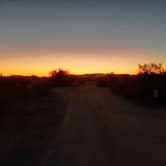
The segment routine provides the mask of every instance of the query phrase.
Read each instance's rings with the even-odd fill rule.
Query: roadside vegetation
[[[162,64],[151,63],[147,63],[149,64],[138,65],[138,72],[136,75],[118,74],[110,74],[105,76],[105,77],[98,79],[97,84],[97,86],[102,87],[106,87],[104,86],[110,87],[111,91],[115,94],[126,98],[137,103],[142,104],[149,106],[156,107],[165,107],[166,105],[166,71]]]
[[[0,79],[0,131],[1,129],[0,138],[0,150],[1,154],[0,159],[0,165],[8,166],[9,165],[35,165],[35,163],[40,163],[37,165],[42,165],[42,160],[37,157],[41,156],[47,156],[47,152],[48,146],[51,141],[55,140],[57,131],[59,129],[65,115],[66,107],[68,101],[62,96],[55,92],[54,93],[52,82],[50,77],[24,76],[1,76]]]

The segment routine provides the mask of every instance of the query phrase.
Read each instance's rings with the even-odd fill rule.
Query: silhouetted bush
[[[145,64],[142,64],[144,65],[138,64],[138,74],[142,74],[140,75],[144,74],[148,75],[155,74],[162,74],[166,71],[165,70],[162,64],[160,62],[159,64],[155,63],[149,63]]]
[[[111,91],[116,94],[123,96],[133,101],[150,105],[154,106],[155,105],[165,105],[166,103],[165,101],[166,97],[166,90],[165,86],[166,82],[166,75],[164,74],[153,74],[149,75],[145,74],[140,74],[138,75],[129,76],[125,75],[115,75],[110,78],[110,83]],[[158,93],[158,95],[155,99],[154,92],[156,89]]]
[[[32,100],[37,97],[37,98],[44,97],[51,95],[51,91],[50,80],[47,78],[31,77],[15,76],[12,76],[8,77],[1,77],[0,80],[0,108],[1,110],[7,106],[23,102],[30,100]]]
[[[112,92],[116,94],[124,97],[132,101],[144,104],[151,106],[166,106],[166,75],[165,70],[162,66],[162,64],[159,64],[151,63],[149,64],[139,65],[138,75],[117,74],[112,74],[108,75],[105,77],[98,79],[97,84],[97,86],[105,86],[110,87]],[[157,96],[155,96],[155,93],[157,93]]]
[[[59,70],[55,70],[51,72],[50,73],[50,77],[53,84],[53,85],[58,86],[72,86],[74,79],[74,77],[67,71],[60,69]]]

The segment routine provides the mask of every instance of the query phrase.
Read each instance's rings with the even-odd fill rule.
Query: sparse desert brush
[[[123,96],[129,99],[137,102],[146,104],[151,105],[157,104],[160,105],[165,105],[166,93],[166,86],[165,88],[166,80],[166,75],[165,70],[162,66],[162,64],[148,63],[150,64],[139,65],[138,71],[138,75],[112,75],[110,78],[110,83],[111,91],[115,93],[116,94]],[[154,93],[157,93],[157,97],[155,97]]]
[[[37,97],[38,98],[42,97],[46,97],[49,95],[51,95],[51,88],[50,83],[48,78],[32,77],[14,76],[10,76],[12,77],[4,77],[0,79],[0,106],[1,110],[3,106],[4,109],[7,106],[15,104],[32,100]]]
[[[72,86],[74,80],[74,76],[67,71],[66,71],[62,69],[58,69],[60,70],[55,70],[50,72],[50,78],[53,84],[53,85],[58,86]]]

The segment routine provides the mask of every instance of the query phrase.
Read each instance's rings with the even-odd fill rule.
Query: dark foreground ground
[[[68,165],[77,166],[93,166],[104,165],[123,166],[121,165],[132,166],[148,165],[155,166],[166,165],[166,135],[165,131],[166,125],[166,112],[163,110],[149,109],[137,106],[111,94],[110,89],[96,87],[96,83],[92,81],[78,87],[60,88],[56,88],[53,90],[56,95],[46,99],[42,99],[36,106],[38,111],[21,116],[22,113],[18,113],[1,118],[1,122],[0,153],[0,165],[34,165],[47,166],[57,165],[64,166]],[[63,122],[60,114],[65,115]],[[26,109],[32,106],[28,105],[24,108]],[[64,96],[65,98],[59,96]]]
[[[65,112],[68,100],[62,96],[56,93],[55,92],[52,96],[42,97],[23,99],[17,99],[13,102],[8,101],[8,103],[5,103],[5,107],[1,108],[0,113],[0,166],[30,166],[45,165],[47,160],[47,156],[49,155],[50,151],[55,151],[56,148],[54,143],[56,139],[56,134],[62,122]]]

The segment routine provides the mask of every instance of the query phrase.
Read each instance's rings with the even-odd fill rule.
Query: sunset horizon
[[[0,123],[0,142],[1,148],[0,165],[5,166],[110,166],[157,166],[166,165],[166,79],[166,0],[0,0]]]
[[[92,65],[87,67],[87,65],[82,64],[82,66],[75,65],[73,68],[73,66],[69,67],[71,66],[65,67],[68,65],[63,65],[57,66],[59,65],[54,65],[56,67],[53,67],[53,65],[48,66],[35,67],[35,69],[30,67],[29,68],[25,67],[12,68],[8,70],[3,70],[3,68],[0,70],[2,75],[5,76],[17,75],[26,76],[30,76],[34,75],[39,76],[49,76],[50,72],[54,70],[58,70],[61,69],[67,71],[71,74],[77,75],[92,74],[107,74],[111,73],[118,74],[137,74],[138,70],[138,64],[135,66],[133,66],[133,71],[131,67],[127,67],[131,70],[125,70],[126,68],[124,65],[124,69],[120,63],[117,67],[115,66],[111,67],[111,65],[109,70],[109,66],[106,66],[105,68],[102,66],[101,65],[95,66]],[[118,71],[118,69],[120,65],[120,69]],[[34,64],[33,66],[35,66]]]
[[[92,66],[86,67],[86,65],[84,65],[77,67],[77,64],[76,67],[67,67],[64,65],[57,66],[59,65],[54,65],[55,67],[52,65],[36,67],[28,68],[27,67],[23,68],[11,68],[11,71],[9,68],[9,70],[1,68],[0,73],[4,76],[20,75],[23,76],[30,76],[34,75],[39,76],[49,76],[51,71],[56,70],[63,69],[61,70],[67,71],[71,74],[77,75],[92,74],[108,74],[112,73],[117,74],[125,74],[134,75],[138,73],[138,64],[151,63],[158,63],[156,64],[162,63],[165,68],[165,64],[160,61],[154,62],[156,61],[144,61],[144,62],[136,64],[135,66],[131,66],[127,67],[129,70],[126,69],[125,64],[124,67],[120,64],[116,66],[110,67],[110,69],[109,70],[109,66],[104,69],[105,68],[100,66],[102,65],[96,66]],[[33,66],[35,66],[34,64]]]
[[[166,51],[164,43],[166,43],[165,28],[166,30],[165,15],[165,3],[161,2],[153,1],[153,3],[147,2],[125,0],[127,1],[118,0],[102,1],[96,0],[92,2],[86,1],[55,1],[49,0],[46,2],[43,0],[35,0],[34,2],[26,0],[8,1],[3,1],[0,5],[1,8],[0,13],[1,26],[0,31],[0,72],[6,75],[11,75],[15,74],[22,75],[48,75],[49,72],[57,68],[63,68],[75,74],[96,73],[122,73],[133,74],[137,73],[138,64],[141,64],[153,62],[166,64]]]

